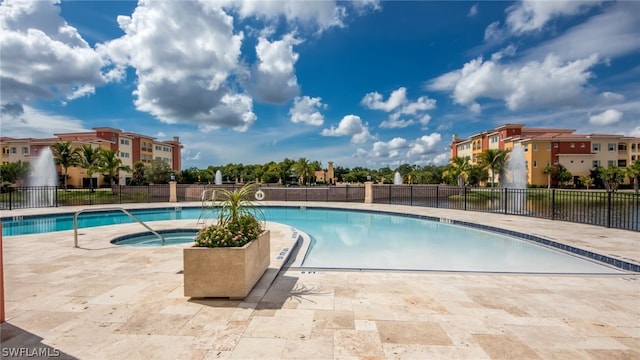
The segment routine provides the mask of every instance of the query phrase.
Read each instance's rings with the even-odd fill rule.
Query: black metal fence
[[[494,213],[510,214],[581,223],[636,231],[640,231],[640,195],[629,192],[617,192],[547,189],[533,189],[473,188],[437,185],[372,185],[372,203],[409,205]],[[27,208],[84,205],[162,202],[170,200],[170,185],[164,184],[143,186],[116,186],[105,189],[64,190],[56,187],[14,187],[0,194],[0,210]],[[365,185],[355,185],[320,187],[285,187],[272,185],[259,187],[267,201],[351,202],[365,202]],[[177,184],[177,202],[198,201],[209,201],[217,189],[235,190],[243,186],[234,184],[213,185]]]
[[[373,203],[410,205],[494,213],[510,214],[589,224],[635,231],[640,231],[640,195],[628,192],[616,192],[550,189],[536,189],[474,188],[433,185],[373,185]]]

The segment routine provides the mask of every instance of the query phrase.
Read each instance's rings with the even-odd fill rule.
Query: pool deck
[[[272,264],[260,283],[244,301],[221,299],[191,299],[183,296],[182,245],[153,248],[118,247],[108,242],[117,235],[146,231],[139,223],[80,229],[79,248],[73,248],[73,231],[4,237],[4,260],[6,323],[1,324],[2,359],[11,351],[31,356],[35,351],[64,358],[93,359],[493,359],[640,359],[640,274],[600,275],[572,275],[373,271],[334,271],[285,268],[276,255],[295,246],[290,227],[269,223],[272,234]],[[517,216],[407,206],[352,203],[264,203],[268,205],[351,208],[407,213],[476,223],[530,234],[640,265],[640,233],[586,225]],[[5,210],[1,216],[18,216],[56,212],[72,212],[80,208]],[[151,228],[198,227],[195,220],[149,222]],[[126,208],[181,206],[200,206],[200,203],[122,204]]]

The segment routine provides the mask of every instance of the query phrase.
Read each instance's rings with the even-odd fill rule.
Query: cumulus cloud
[[[481,58],[474,59],[464,65],[462,69],[445,74],[427,83],[427,88],[434,90],[451,91],[454,102],[469,107],[475,112],[479,111],[478,99],[485,98],[503,100],[508,109],[513,110],[541,107],[571,105],[577,103],[588,81],[593,76],[589,69],[598,63],[598,58],[595,54],[583,59],[563,63],[558,57],[550,54],[542,62],[532,61],[522,64],[503,64],[498,60],[491,60],[485,61]]]
[[[636,126],[629,134],[629,136],[638,137],[640,137],[640,126]]]
[[[253,109],[253,100],[245,93],[236,91],[229,79],[240,69],[239,61],[243,34],[233,32],[233,18],[213,3],[191,1],[185,2],[141,2],[131,16],[118,16],[118,22],[125,35],[104,45],[103,51],[107,52],[116,66],[120,68],[131,66],[136,70],[137,86],[134,92],[136,109],[150,113],[165,123],[189,122],[197,124],[205,131],[221,127],[228,127],[240,131],[246,131],[256,119]]]
[[[593,125],[605,126],[614,124],[618,123],[621,119],[623,115],[623,113],[617,110],[613,109],[609,109],[599,114],[590,115],[589,119],[589,123]]]
[[[354,156],[358,157],[366,158],[373,163],[426,163],[440,164],[448,162],[448,153],[438,154],[440,149],[441,135],[438,133],[431,134],[422,136],[416,139],[411,141],[401,137],[396,137],[388,141],[376,141],[372,146],[371,150],[359,149]]]
[[[320,97],[312,97],[305,96],[301,97],[296,97],[292,106],[289,111],[289,114],[293,123],[303,123],[308,125],[319,126],[324,123],[324,116],[320,113],[319,109],[326,109],[326,105],[322,103]]]
[[[299,39],[297,39],[291,34],[287,34],[280,40],[271,42],[264,37],[260,37],[256,48],[256,52],[258,60],[253,72],[252,81],[251,92],[258,100],[270,103],[280,104],[288,101],[295,96],[298,95],[300,90],[295,73],[295,63],[298,59],[299,55],[293,51],[293,46],[303,42]]]
[[[611,101],[613,102],[618,101],[622,101],[625,99],[624,95],[612,92],[604,92],[600,94],[600,97],[606,101]]]
[[[540,30],[550,21],[561,16],[569,16],[578,14],[591,7],[600,5],[604,1],[590,0],[541,1],[536,0],[523,0],[514,5],[510,6],[507,10],[507,14],[506,23],[512,33],[519,34]]]
[[[369,131],[367,124],[363,124],[361,118],[356,115],[345,115],[339,123],[337,127],[331,127],[322,131],[320,135],[327,136],[351,136],[351,142],[357,144],[363,143],[373,138]]]
[[[380,93],[374,92],[366,94],[360,103],[370,109],[379,110],[391,113],[388,120],[383,121],[380,125],[381,128],[404,128],[419,123],[426,126],[431,117],[424,112],[436,108],[436,100],[423,96],[414,101],[408,100],[406,88],[401,87],[392,92],[386,102]]]
[[[2,60],[0,64],[0,89],[4,102],[28,103],[38,98],[56,98],[72,100],[93,93],[95,86],[104,84],[107,80],[100,71],[106,64],[102,57],[81,37],[76,28],[69,25],[60,15],[59,0],[45,1],[35,0],[33,1],[5,1],[0,4],[0,25],[2,32],[0,39],[0,48],[2,48]]]

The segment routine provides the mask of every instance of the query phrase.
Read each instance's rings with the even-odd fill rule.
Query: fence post
[[[607,194],[607,228],[610,228],[611,226],[612,208],[611,209],[612,203],[611,199],[612,195],[612,192],[608,191]]]
[[[12,197],[13,189],[9,187],[6,189],[8,189],[9,195],[8,194],[9,200],[9,210],[12,210],[13,209],[12,204]]]
[[[409,184],[410,188],[410,205],[413,206],[413,184]]]
[[[555,189],[552,189],[551,206],[551,212],[552,214],[551,219],[554,220],[555,220]]]
[[[434,207],[439,208],[439,185],[436,185],[436,206]]]
[[[504,192],[503,196],[504,198],[503,207],[503,211],[506,215],[508,212],[507,210],[508,206],[508,188],[504,188]]]
[[[464,209],[466,212],[467,208],[467,188],[465,185],[464,190]]]

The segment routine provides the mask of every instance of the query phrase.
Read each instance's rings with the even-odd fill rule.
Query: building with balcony
[[[80,147],[87,144],[95,148],[103,148],[108,150],[117,151],[123,165],[132,168],[134,163],[141,162],[148,166],[154,159],[160,159],[168,163],[173,170],[177,172],[181,171],[181,155],[182,145],[177,136],[168,141],[161,141],[151,136],[129,132],[108,127],[99,127],[87,132],[61,133],[56,134],[51,138],[26,138],[18,139],[7,137],[0,138],[0,146],[2,150],[2,163],[21,161],[31,162],[39,156],[43,148],[49,147],[54,143],[70,141],[73,147]],[[68,185],[75,187],[87,187],[91,181],[85,169],[78,167],[68,168]],[[131,173],[121,171],[117,179],[119,184],[125,184],[131,177]],[[103,184],[104,180],[101,175],[94,175],[94,183],[99,186]],[[62,173],[61,168],[58,173]]]
[[[478,165],[480,154],[488,149],[496,149],[511,150],[516,143],[522,144],[525,152],[526,164],[528,172],[528,184],[533,185],[547,185],[547,176],[543,170],[548,166],[563,165],[577,180],[580,176],[589,175],[591,171],[599,166],[616,166],[624,168],[640,159],[640,138],[608,134],[576,134],[574,129],[534,128],[528,128],[522,124],[506,124],[496,128],[481,132],[464,139],[455,135],[450,146],[451,157],[467,157],[473,165]],[[628,177],[624,183],[630,183]]]

